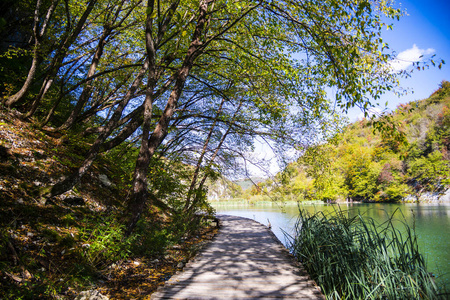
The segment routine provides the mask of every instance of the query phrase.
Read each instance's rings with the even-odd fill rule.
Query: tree
[[[39,64],[41,60],[42,42],[51,18],[56,7],[58,0],[53,0],[46,10],[46,13],[43,22],[40,21],[42,7],[43,5],[42,0],[37,0],[33,18],[33,28],[32,33],[34,44],[32,54],[32,61],[31,66],[26,79],[21,89],[16,93],[8,98],[5,103],[8,107],[20,100],[26,93],[30,87],[33,80],[35,76]]]
[[[438,151],[434,151],[426,156],[419,157],[410,162],[409,171],[410,177],[418,183],[417,189],[419,193],[421,189],[425,188],[425,190],[432,191],[442,191],[442,188],[450,183],[449,175],[450,173],[450,166],[448,161],[444,159],[442,153]]]
[[[116,8],[116,13],[107,13],[103,28],[97,25],[98,13],[107,12],[107,1],[94,0],[89,2],[72,29],[47,59],[49,64],[41,85],[41,92],[33,99],[32,110],[37,109],[53,81],[60,76],[73,82],[74,90],[65,91],[74,95],[74,111],[60,129],[70,127],[80,115],[92,116],[99,112],[103,119],[90,130],[96,139],[81,166],[76,172],[54,186],[46,196],[55,196],[72,188],[88,169],[99,153],[110,149],[133,135],[140,136],[140,148],[134,173],[133,192],[128,205],[128,232],[132,231],[148,201],[148,170],[152,158],[159,150],[172,151],[169,141],[176,137],[182,137],[179,124],[191,129],[200,119],[203,133],[197,167],[207,173],[217,167],[213,160],[236,157],[243,154],[257,135],[274,142],[278,153],[294,148],[304,147],[330,134],[330,125],[336,105],[345,110],[355,106],[367,109],[372,105],[369,99],[378,98],[384,91],[394,89],[399,75],[390,71],[388,61],[392,58],[380,36],[384,25],[382,17],[398,18],[402,13],[386,2],[352,1],[275,1],[175,0],[169,1],[149,0],[142,6],[139,1],[125,9]],[[194,172],[186,203],[188,208],[194,190],[201,191],[205,176],[199,182]],[[125,15],[132,30],[118,29],[115,35],[107,30],[122,20],[117,13]],[[118,80],[118,87],[102,88],[93,81],[111,82],[118,72],[123,80]],[[326,87],[336,87],[336,98],[331,102],[326,96]],[[177,138],[183,149],[188,149],[187,144],[191,139]],[[108,54],[100,55],[102,48],[108,48]],[[223,112],[212,115],[208,108]],[[103,94],[108,96],[99,98],[100,104],[93,98]],[[89,52],[83,51],[85,45],[90,45]],[[122,67],[130,70],[121,75]],[[207,96],[200,99],[194,95]]]
[[[69,48],[74,43],[81,31],[89,15],[92,11],[97,0],[91,0],[88,4],[73,28],[70,27],[71,21],[67,20],[68,25],[65,32],[62,36],[61,42],[59,44],[47,71],[39,92],[35,98],[31,109],[29,113],[31,115],[37,107],[53,83],[56,76],[62,65],[63,60],[65,59]],[[40,20],[39,20],[42,1],[38,0],[36,4],[33,26],[33,38],[35,42],[33,53],[33,60],[26,80],[21,89],[16,93],[8,98],[5,102],[6,106],[11,106],[22,99],[27,92],[34,78],[41,53],[41,41],[45,33],[56,6],[59,1],[55,0],[53,1],[47,10],[44,21],[43,21],[41,26],[39,26]]]

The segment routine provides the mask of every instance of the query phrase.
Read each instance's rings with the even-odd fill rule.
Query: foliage
[[[305,147],[336,132],[337,116],[333,108],[337,106],[344,111],[356,106],[367,111],[372,105],[369,99],[378,99],[385,91],[397,89],[398,77],[406,76],[407,72],[396,73],[391,71],[389,61],[396,57],[380,37],[384,27],[393,28],[387,21],[400,18],[402,11],[389,2],[351,1],[191,1],[119,1],[116,6],[104,0],[78,1],[49,1],[11,3],[14,9],[23,7],[24,26],[8,32],[8,36],[27,36],[27,45],[10,44],[11,49],[1,49],[5,68],[5,86],[2,96],[6,109],[15,108],[23,119],[34,118],[41,128],[51,124],[49,130],[58,133],[81,128],[93,141],[82,163],[67,165],[73,168],[72,174],[59,181],[42,195],[46,197],[56,196],[73,188],[86,173],[101,153],[133,140],[140,149],[136,155],[128,211],[132,215],[128,229],[132,229],[147,203],[147,192],[158,198],[147,186],[162,184],[149,177],[153,156],[167,157],[167,161],[197,166],[189,181],[185,209],[204,198],[206,179],[220,173],[235,172],[257,136],[273,141],[280,156],[292,149]],[[336,98],[332,100],[326,98],[327,87],[335,87]],[[27,68],[19,68],[20,55],[27,55]],[[325,193],[324,197],[334,198],[337,192]]]
[[[325,215],[322,211],[310,216],[306,211],[300,209],[299,219],[296,224],[294,236],[291,240],[291,250],[297,258],[320,287],[328,299],[438,299],[438,290],[426,268],[425,260],[419,251],[414,229],[409,227],[404,221],[405,226],[400,230],[393,226],[395,212],[384,224],[376,224],[373,219],[364,217],[357,213],[353,215],[350,211],[338,211]]]
[[[417,182],[423,186],[427,186],[429,191],[430,189],[440,190],[444,187],[450,185],[449,170],[450,172],[449,162],[443,158],[443,154],[439,151],[435,151],[424,157],[420,157],[414,160],[410,163],[409,170],[409,175]]]
[[[398,124],[398,128],[404,134],[397,138],[394,134],[388,135],[386,131],[379,132],[375,130],[373,121],[361,120],[349,125],[329,142],[308,148],[300,159],[288,167],[275,177],[276,188],[268,192],[269,197],[276,194],[291,195],[298,201],[308,200],[339,201],[346,199],[354,201],[381,202],[396,202],[403,201],[411,194],[418,200],[423,193],[431,193],[438,195],[446,191],[450,185],[449,127],[450,85],[445,80],[438,90],[427,99],[400,105],[397,110],[388,116],[389,122]],[[382,117],[382,122],[386,122],[386,117]]]
[[[134,242],[134,237],[130,237],[126,238],[124,235],[124,226],[122,225],[115,219],[110,217],[105,217],[95,222],[95,228],[84,228],[77,234],[79,235],[78,239],[81,244],[82,250],[81,255],[92,268],[101,270],[108,266],[112,263],[121,260],[126,259],[131,255],[130,247]]]

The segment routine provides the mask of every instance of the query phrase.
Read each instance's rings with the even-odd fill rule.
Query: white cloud
[[[411,66],[412,66],[413,62],[423,61],[423,56],[432,54],[436,51],[432,48],[424,49],[419,49],[415,43],[411,48],[401,52],[397,55],[396,59],[395,59],[390,63],[392,70],[396,72],[399,71],[404,70]]]

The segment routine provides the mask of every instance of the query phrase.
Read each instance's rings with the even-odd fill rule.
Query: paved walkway
[[[250,219],[232,216],[219,216],[221,227],[219,232],[210,244],[192,261],[188,263],[182,272],[172,277],[165,285],[152,295],[151,299],[325,299],[299,265],[293,259],[285,248],[275,237],[267,227]]]

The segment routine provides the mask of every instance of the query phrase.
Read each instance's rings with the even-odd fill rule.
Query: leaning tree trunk
[[[71,113],[67,119],[57,130],[62,130],[70,128],[74,124],[86,103],[87,103],[91,95],[91,92],[93,88],[93,80],[87,82],[79,98],[77,103]],[[96,70],[103,52],[106,40],[112,31],[111,27],[105,27],[103,33],[100,38],[90,66],[87,74],[85,78],[89,78],[93,76]]]
[[[75,41],[78,36],[82,30],[84,25],[98,0],[90,0],[83,14],[78,21],[72,33],[61,43],[59,48],[55,56],[44,80],[41,86],[40,90],[38,94],[35,98],[32,104],[31,108],[23,118],[28,118],[32,116],[36,111],[45,95],[52,85],[56,76],[58,72],[62,66],[63,61],[68,53],[69,48]]]
[[[25,96],[29,89],[31,85],[36,74],[37,69],[42,59],[41,57],[42,53],[38,53],[41,51],[41,41],[46,31],[49,22],[59,0],[53,0],[42,23],[41,29],[39,31],[39,13],[42,2],[41,0],[37,0],[34,16],[33,29],[34,40],[35,42],[33,50],[33,54],[32,63],[30,68],[26,79],[20,90],[16,93],[8,98],[5,102],[6,106],[10,107],[19,101]]]
[[[201,36],[204,32],[205,24],[207,20],[207,9],[209,1],[201,1],[199,5],[199,15],[197,21],[196,27],[193,34],[192,41],[188,49],[181,67],[177,72],[174,89],[173,88],[161,117],[158,122],[155,129],[148,140],[148,150],[144,153],[139,153],[135,170],[133,186],[133,193],[128,206],[128,210],[129,218],[127,228],[127,235],[131,234],[135,227],[147,203],[147,175],[149,163],[151,158],[159,146],[167,135],[171,117],[173,116],[186,81],[188,75],[196,58],[200,55],[203,44],[201,40]],[[151,49],[149,42],[153,42],[151,34],[152,27],[151,26],[153,20],[151,16],[151,10],[149,10],[146,29],[146,33],[147,51],[149,55],[153,55],[156,48]],[[172,15],[176,9],[173,9]],[[142,143],[147,142],[143,140]]]
[[[11,96],[6,100],[5,105],[8,107],[10,107],[22,99],[28,91],[33,81],[34,77],[36,73],[37,67],[39,64],[40,60],[37,53],[40,43],[36,42],[34,47],[33,54],[32,64],[29,71],[26,79],[22,87],[18,92]]]
[[[122,113],[129,101],[134,95],[142,80],[148,68],[149,64],[148,59],[146,59],[137,76],[124,98],[119,104],[115,111],[102,132],[91,147],[81,167],[77,169],[74,173],[52,186],[49,192],[46,192],[43,196],[48,198],[56,196],[68,191],[75,186],[90,167],[99,153],[102,145],[110,135],[116,127],[122,115]]]

